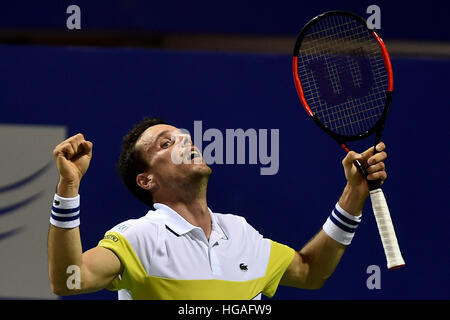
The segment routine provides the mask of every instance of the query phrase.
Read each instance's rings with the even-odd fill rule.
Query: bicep
[[[102,289],[108,286],[114,278],[123,272],[123,267],[119,258],[110,250],[99,246],[91,249],[83,253],[82,257],[81,280],[81,290],[83,293],[94,292]]]

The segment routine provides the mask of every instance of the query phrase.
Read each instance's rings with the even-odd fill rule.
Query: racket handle
[[[381,188],[369,191],[374,214],[385,253],[387,261],[387,267],[391,270],[403,267],[405,263],[401,254],[397,239],[387,204],[384,194]]]
[[[380,188],[381,187],[381,183],[380,180],[367,180],[368,186],[370,191],[372,191]],[[359,160],[355,160],[355,163],[361,174],[367,179],[367,174],[366,170],[360,162]]]

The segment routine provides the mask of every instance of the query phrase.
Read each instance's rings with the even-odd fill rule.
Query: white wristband
[[[328,218],[322,228],[329,236],[338,242],[344,245],[349,245],[353,239],[354,233],[359,224],[361,220],[362,215],[354,216],[342,209],[337,202],[336,205],[330,216]]]
[[[73,198],[67,198],[61,197],[55,194],[51,212],[50,221],[51,224],[57,227],[64,228],[74,228],[80,226],[80,220],[79,216],[80,210],[80,194]]]

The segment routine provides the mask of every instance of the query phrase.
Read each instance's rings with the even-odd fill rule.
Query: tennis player
[[[79,190],[81,179],[88,169],[92,156],[93,145],[80,134],[71,137],[56,146],[53,153],[60,177],[52,207],[48,243],[49,272],[51,288],[56,295],[68,295],[94,292],[102,289],[117,290],[119,299],[260,299],[262,294],[272,298],[280,284],[299,288],[312,289],[321,288],[334,271],[360,222],[363,205],[368,195],[368,184],[352,163],[358,159],[367,166],[368,179],[386,180],[384,143],[376,146],[378,152],[374,156],[372,147],[363,153],[349,152],[342,162],[347,182],[342,194],[318,233],[299,251],[263,237],[239,215],[216,213],[207,204],[207,185],[212,171],[188,135],[161,120],[148,118],[135,125],[124,138],[117,169],[125,185],[136,198],[151,208],[143,217],[123,222],[109,230],[97,246],[83,253],[79,230],[80,202]],[[79,267],[79,286],[70,285],[68,270],[73,270],[73,266]],[[298,214],[318,214],[308,212]]]

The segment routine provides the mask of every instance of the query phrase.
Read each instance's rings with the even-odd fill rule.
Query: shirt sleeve
[[[285,272],[294,259],[295,254],[295,250],[283,244],[270,240],[271,246],[270,251],[270,255],[265,276],[265,286],[262,292],[265,295],[270,298],[274,295],[278,287],[280,281]]]
[[[132,288],[132,284],[138,279],[142,279],[146,274],[146,272],[128,240],[124,235],[113,228],[113,229],[105,233],[105,235],[103,239],[99,241],[98,246],[106,248],[114,252],[120,260],[123,267],[123,273],[115,278],[107,287],[108,290],[116,291],[122,289],[128,289]]]
[[[263,237],[259,232],[255,229],[244,219],[243,219],[245,226],[244,231],[246,235],[245,239],[251,243],[253,250],[255,250],[258,257],[265,256],[264,260],[266,265],[265,266],[264,276],[261,285],[261,292],[266,296],[270,298],[274,295],[278,287],[280,281],[286,270],[293,261],[295,254],[295,250],[287,246]]]

